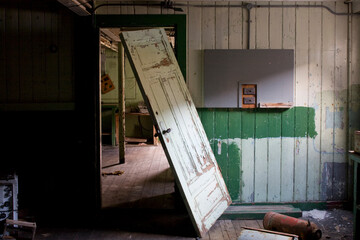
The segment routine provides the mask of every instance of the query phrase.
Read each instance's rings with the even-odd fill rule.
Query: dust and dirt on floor
[[[315,222],[322,231],[322,239],[347,240],[353,239],[353,215],[351,211],[341,209],[323,210],[319,210],[315,209],[310,211],[303,211],[301,219],[310,220],[310,222]]]

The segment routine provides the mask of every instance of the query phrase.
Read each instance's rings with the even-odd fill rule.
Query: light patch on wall
[[[326,107],[326,111],[325,128],[327,129],[331,129],[335,127],[335,128],[344,129],[345,125],[345,123],[341,120],[346,118],[344,118],[344,109],[343,107],[335,108],[334,112],[330,110],[329,107]]]

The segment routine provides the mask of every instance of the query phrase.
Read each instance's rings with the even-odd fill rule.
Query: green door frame
[[[182,14],[176,15],[152,15],[95,15],[95,21],[96,27],[103,28],[135,27],[175,27],[175,33],[176,31],[175,40],[175,54],[177,58],[179,66],[184,77],[186,80],[186,15]]]

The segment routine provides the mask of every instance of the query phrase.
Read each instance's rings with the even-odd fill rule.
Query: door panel
[[[230,204],[231,200],[208,140],[178,65],[174,54],[163,29],[152,29],[143,31],[122,32],[121,38],[143,95],[159,132],[161,141],[184,201],[197,232],[201,237],[205,234]]]

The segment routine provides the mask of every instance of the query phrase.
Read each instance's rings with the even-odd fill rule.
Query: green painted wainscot
[[[232,199],[234,203],[267,203],[322,201],[327,201],[331,198],[342,200],[346,194],[346,176],[339,176],[344,183],[342,192],[335,196],[325,195],[330,191],[335,192],[327,188],[336,187],[327,183],[328,179],[327,172],[332,171],[331,181],[336,181],[337,170],[347,172],[347,164],[339,166],[334,163],[329,168],[329,164],[321,163],[321,155],[327,153],[321,153],[314,144],[314,140],[318,135],[315,126],[315,108],[303,107],[294,107],[289,109],[216,109],[198,108],[198,112],[218,163],[220,167]],[[315,152],[317,157],[309,156],[310,151]],[[314,164],[319,166],[313,168]],[[315,176],[312,180],[311,176]]]

